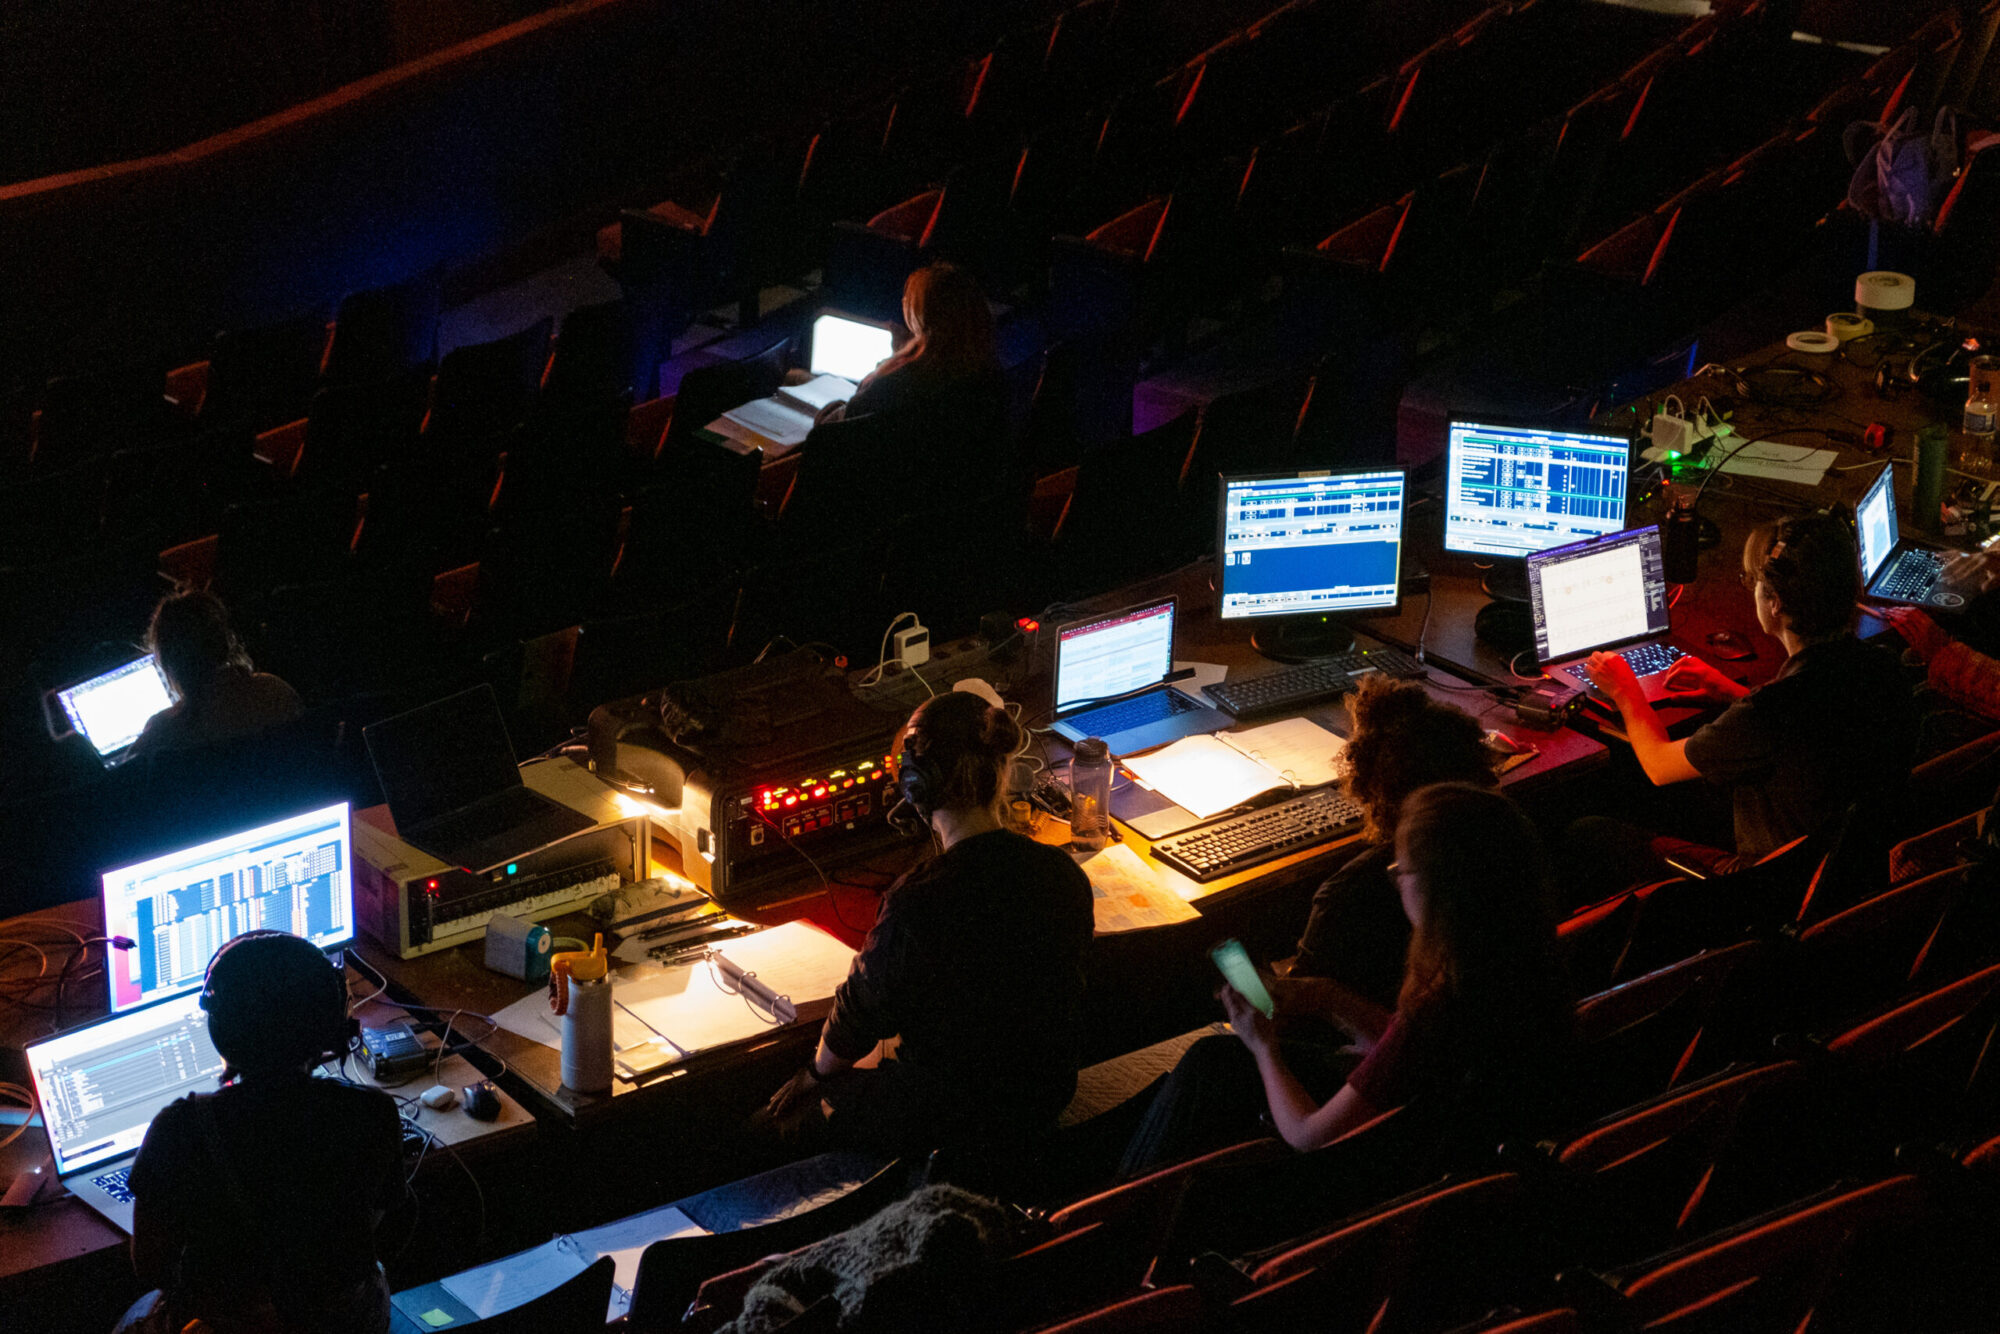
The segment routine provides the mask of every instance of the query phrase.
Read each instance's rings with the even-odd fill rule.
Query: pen
[[[761,928],[753,926],[740,925],[718,929],[704,935],[697,940],[659,947],[649,952],[649,956],[662,963],[678,962],[688,957],[705,954],[713,942],[753,933]]]

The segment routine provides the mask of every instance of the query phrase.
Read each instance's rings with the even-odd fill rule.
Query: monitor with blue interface
[[[1296,660],[1341,652],[1352,645],[1352,635],[1340,618],[1357,613],[1391,612],[1398,607],[1407,474],[1395,468],[1344,472],[1313,471],[1222,478],[1219,553],[1220,616],[1223,620],[1256,619],[1262,623],[1253,641],[1260,652],[1280,660]]]
[[[134,949],[114,952],[106,968],[113,1011],[124,1011],[200,986],[214,951],[233,937],[255,929],[286,930],[330,951],[354,939],[352,848],[349,805],[341,803],[256,826],[143,862],[104,872],[102,886],[106,934],[131,937]]]
[[[1630,442],[1615,436],[1453,421],[1449,428],[1444,548],[1449,551],[1499,557],[1517,557],[1618,531],[1625,525]]]

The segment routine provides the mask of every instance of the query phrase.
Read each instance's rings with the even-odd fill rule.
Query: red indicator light
[[[427,882],[427,890],[435,892],[439,887],[439,881],[432,879]]]
[[[827,792],[827,788],[823,786],[819,786],[814,789],[814,797],[821,797],[825,796]]]
[[[1016,626],[1019,631],[1025,634],[1031,634],[1037,632],[1040,627],[1039,621],[1032,617],[1024,616],[1017,619]]]
[[[789,795],[784,798],[784,805],[788,807],[796,804],[798,797]]]

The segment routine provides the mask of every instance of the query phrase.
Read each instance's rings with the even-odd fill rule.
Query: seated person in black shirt
[[[908,814],[929,828],[939,853],[900,878],[884,895],[875,924],[836,996],[812,1062],[774,1095],[766,1109],[781,1135],[798,1145],[864,1144],[896,1151],[945,1145],[1018,1145],[1050,1132],[1075,1089],[1084,959],[1093,931],[1092,896],[1087,878],[1066,853],[1003,828],[999,813],[1002,772],[1025,736],[1004,710],[971,693],[955,691],[928,701],[913,714],[897,739],[897,784]],[[890,1037],[900,1039],[893,1057],[868,1070],[855,1065]]]
[[[1755,529],[1744,546],[1742,583],[1751,591],[1760,628],[1783,644],[1788,655],[1774,679],[1753,690],[1736,683],[1699,658],[1683,657],[1670,670],[1667,685],[1683,698],[1728,706],[1719,716],[1682,741],[1673,741],[1641,692],[1629,664],[1616,654],[1596,653],[1586,662],[1593,679],[1615,701],[1639,764],[1653,784],[1663,786],[1699,778],[1732,792],[1735,847],[1730,851],[1646,833],[1615,821],[1594,819],[1572,826],[1570,858],[1603,894],[1677,873],[1668,860],[1712,873],[1738,869],[1800,837],[1827,829],[1855,802],[1868,804],[1871,824],[1888,830],[1900,821],[1918,733],[1914,703],[1894,653],[1859,641],[1854,634],[1860,580],[1855,542],[1846,524],[1828,514],[1778,520]]]
[[[1391,873],[1412,932],[1393,1013],[1351,994],[1340,1015],[1365,1055],[1358,1064],[1296,1069],[1291,1045],[1280,1042],[1276,1025],[1226,984],[1218,993],[1235,1037],[1205,1037],[1192,1046],[1162,1089],[1127,1154],[1121,1175],[1132,1177],[1255,1135],[1262,1110],[1288,1145],[1304,1151],[1325,1145],[1391,1109],[1414,1104],[1454,1134],[1491,1135],[1533,1129],[1534,1116],[1560,1101],[1559,1076],[1569,1043],[1574,1008],[1557,948],[1543,848],[1533,826],[1511,801],[1489,786],[1448,782],[1420,789],[1402,803]]]
[[[1403,801],[1418,788],[1449,780],[1492,786],[1495,753],[1486,745],[1478,722],[1458,707],[1433,700],[1420,685],[1377,673],[1363,677],[1358,692],[1347,703],[1352,729],[1343,753],[1345,789],[1363,809],[1363,847],[1318,888],[1289,976],[1274,993],[1288,1012],[1303,1014],[1322,1008],[1316,1001],[1320,979],[1332,979],[1385,1009],[1394,1007],[1411,929],[1387,869],[1394,858],[1393,837]]]
[[[225,1061],[222,1089],[171,1103],[154,1118],[128,1180],[135,1202],[132,1259],[140,1280],[161,1287],[133,1306],[119,1331],[178,1331],[197,1318],[218,1333],[368,1334],[389,1329],[388,1289],[375,1254],[375,1231],[384,1214],[405,1198],[399,1115],[388,1094],[310,1075],[313,1067],[346,1051],[355,1037],[342,976],[310,942],[282,932],[256,930],[218,950],[209,967],[202,1000],[214,1045]]]
[[[135,756],[235,739],[290,722],[303,712],[298,692],[277,676],[255,671],[231,629],[226,608],[213,593],[197,590],[170,594],[156,606],[148,632],[148,645],[177,703],[151,718],[132,748]]]

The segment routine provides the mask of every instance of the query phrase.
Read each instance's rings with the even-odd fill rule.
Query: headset
[[[308,1016],[287,1016],[317,1028],[321,1036],[315,1040],[322,1049],[312,1064],[342,1059],[351,1052],[359,1037],[359,1022],[348,1014],[346,985],[343,977],[311,943],[291,933],[274,930],[252,930],[227,941],[210,959],[198,1005],[208,1016],[210,1032],[218,1048],[236,1046],[260,1020],[268,1022],[269,1014],[259,1014],[247,1023],[230,1013],[230,1007],[216,1008],[218,993],[227,1001],[239,990],[257,990],[248,980],[228,978],[233,968],[225,962],[234,954],[241,961],[240,948],[248,942],[266,939],[294,940],[321,963],[325,976],[324,995],[313,997],[312,1008],[320,1013]]]
[[[895,782],[898,801],[889,811],[887,818],[892,826],[905,834],[916,836],[930,833],[930,819],[937,807],[937,795],[944,787],[945,779],[930,766],[925,753],[929,747],[921,736],[921,708],[901,732],[895,760]],[[987,707],[1005,709],[988,685],[985,690],[961,689],[958,693],[970,694]],[[1017,759],[1027,750],[1030,739],[1026,729],[1019,729],[1021,734],[1013,752],[1006,757],[1005,764]],[[940,695],[937,700],[951,699],[954,695]]]

